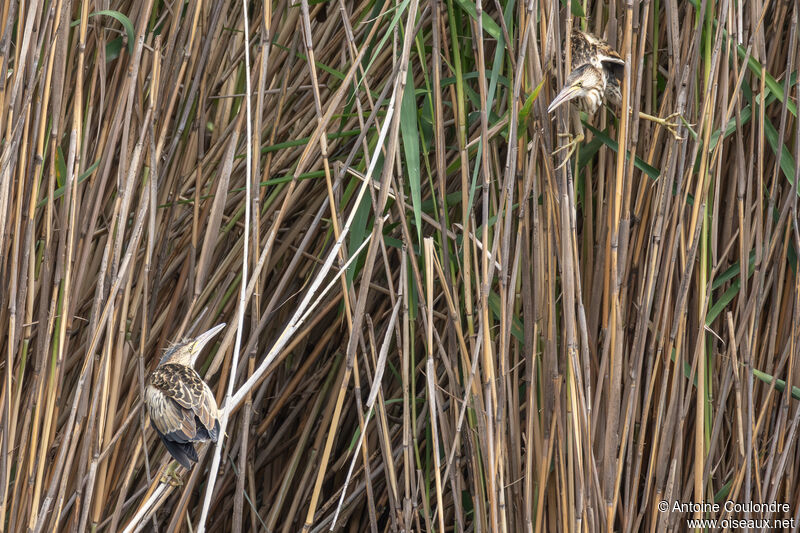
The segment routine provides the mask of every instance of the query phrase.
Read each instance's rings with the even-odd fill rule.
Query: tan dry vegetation
[[[641,531],[684,530],[690,513],[659,513],[656,502],[775,501],[789,503],[792,511],[771,516],[800,519],[798,456],[800,329],[798,198],[798,6],[796,2],[571,2],[575,16],[553,2],[299,2],[249,3],[248,56],[242,2],[5,2],[0,2],[0,276],[0,376],[0,531],[197,531],[207,499],[208,531],[324,531],[333,524],[345,531]],[[168,459],[142,408],[143,382],[169,343],[224,321],[230,325],[197,364],[231,417],[222,448],[202,447],[198,465],[175,486],[160,482]],[[567,27],[605,35],[628,62],[622,86],[627,113],[599,112],[573,163],[555,171],[567,113],[544,111],[564,77],[561,45]],[[677,137],[638,113],[678,117]],[[625,158],[618,141],[638,158]],[[249,116],[244,96],[250,78]]]

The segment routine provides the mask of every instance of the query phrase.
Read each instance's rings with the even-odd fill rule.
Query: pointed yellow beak
[[[191,351],[193,359],[196,358],[206,344],[227,325],[222,323],[203,333],[194,339],[191,344]]]
[[[565,87],[559,92],[551,103],[548,108],[548,113],[551,113],[562,104],[570,100],[579,96],[580,91],[580,87],[576,85],[570,85]]]

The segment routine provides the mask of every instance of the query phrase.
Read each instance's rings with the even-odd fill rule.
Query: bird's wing
[[[583,64],[592,62],[594,58],[593,52],[595,47],[594,43],[590,40],[588,35],[582,32],[573,29],[571,40],[571,46],[572,68],[574,69]]]
[[[215,398],[210,388],[205,382],[201,380],[204,390],[203,394],[202,411],[206,418],[204,418],[198,414],[198,416],[205,427],[211,441],[216,442],[219,434],[220,425],[219,418],[219,410],[217,406]]]
[[[178,442],[162,437],[161,440],[169,453],[175,459],[187,470],[192,468],[192,463],[196,463],[198,460],[198,455],[191,442]]]
[[[577,30],[573,30],[572,36],[573,44],[573,67],[584,62],[590,62],[601,65],[608,63],[624,65],[625,61],[606,41],[588,33]]]
[[[194,439],[197,433],[194,413],[184,408],[174,401],[162,386],[164,377],[157,369],[147,386],[145,391],[151,422],[156,430],[164,439],[179,442],[188,442]]]
[[[612,64],[624,66],[625,62],[617,52],[609,48],[605,49],[600,49],[598,56],[600,63],[603,64],[611,63]]]
[[[219,414],[215,399],[210,389],[194,369],[184,365],[172,364],[165,364],[158,368],[154,374],[153,382],[166,395],[178,405],[195,416],[206,430],[210,439],[216,441],[219,425]],[[156,382],[157,372],[160,379]]]
[[[592,46],[596,46],[606,44],[605,41],[597,37],[590,33],[578,30],[579,29],[573,29],[572,34],[583,40],[588,44]]]
[[[625,62],[618,52],[605,41],[595,38],[596,44],[596,54],[601,64],[605,64],[609,63],[624,66]]]

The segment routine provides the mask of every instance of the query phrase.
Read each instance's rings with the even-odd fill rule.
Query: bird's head
[[[226,323],[222,323],[194,338],[186,339],[172,346],[166,350],[159,363],[159,366],[169,363],[172,364],[178,364],[192,367],[203,348],[215,335],[225,327]]]
[[[589,114],[593,114],[601,104],[605,89],[605,79],[601,70],[591,64],[586,63],[572,70],[565,82],[565,86],[556,96],[548,108],[548,112],[551,113],[562,104],[571,100],[577,99],[583,109]]]

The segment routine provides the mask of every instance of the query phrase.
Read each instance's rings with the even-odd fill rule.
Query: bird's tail
[[[181,443],[166,439],[162,439],[163,442],[169,453],[186,469],[191,469],[194,463],[198,461],[198,456],[196,451],[191,442],[185,442]]]

